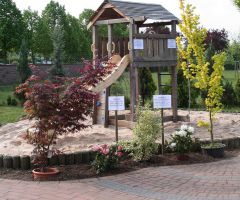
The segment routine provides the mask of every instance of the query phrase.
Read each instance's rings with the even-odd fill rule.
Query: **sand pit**
[[[115,135],[115,130],[114,126],[110,126],[109,128],[105,128],[101,125],[94,125],[92,127],[76,133],[63,136],[58,140],[56,147],[65,152],[72,152],[86,150],[90,149],[91,145],[96,144],[100,144],[107,143],[109,144],[114,143]],[[9,155],[30,155],[33,148],[31,145],[27,144],[25,140],[21,137],[26,133],[27,128],[31,127],[31,122],[27,120],[23,120],[16,123],[10,124],[0,127],[0,154]],[[219,139],[240,137],[240,113],[220,113],[216,115],[216,119],[217,119],[214,123],[214,129],[215,139]],[[191,121],[190,123],[182,122],[175,123],[169,122],[165,123],[165,130],[166,138],[169,138],[170,134],[172,133],[183,124],[189,124],[195,128],[195,132],[194,136],[203,139],[210,139],[210,136],[206,128],[200,128],[196,127],[197,120],[208,120],[208,113],[203,111],[191,111],[191,116],[190,114]],[[119,128],[119,140],[130,140],[132,137],[132,130],[125,128]],[[179,115],[183,115],[185,116],[189,113],[186,111],[179,110]],[[86,123],[91,124],[91,119]],[[167,114],[168,110],[164,113]]]

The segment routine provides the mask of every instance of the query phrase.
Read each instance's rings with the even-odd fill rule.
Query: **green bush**
[[[235,86],[235,92],[237,100],[238,105],[240,106],[240,79],[238,79]]]
[[[140,89],[140,93],[142,100],[143,105],[145,104],[148,99],[152,99],[153,94],[154,95],[157,88],[154,82],[151,71],[149,68],[143,67],[145,68],[140,68],[139,71]]]
[[[228,81],[226,81],[223,85],[224,92],[223,93],[221,101],[224,106],[229,107],[234,106],[236,103],[236,96],[232,83]]]
[[[11,97],[12,96],[8,96],[7,101],[7,105],[10,106],[17,106],[18,104],[18,103],[16,99]]]
[[[158,152],[158,145],[155,141],[161,137],[161,119],[152,111],[150,109],[149,105],[147,105],[143,107],[139,106],[137,112],[137,121],[135,126],[133,130],[134,134],[133,144],[132,151],[133,151],[132,155],[134,159],[135,160],[140,161],[145,160],[149,160],[154,153]]]

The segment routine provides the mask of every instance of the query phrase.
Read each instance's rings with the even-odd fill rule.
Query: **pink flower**
[[[117,156],[120,157],[124,156],[123,155],[123,153],[121,152],[117,152]]]
[[[98,145],[94,145],[92,148],[92,150],[96,152],[99,151],[100,151],[100,146]]]
[[[107,155],[109,153],[109,149],[107,148],[108,149],[103,149],[102,152],[102,154]]]
[[[123,149],[123,147],[122,146],[118,146],[118,151],[122,151]]]

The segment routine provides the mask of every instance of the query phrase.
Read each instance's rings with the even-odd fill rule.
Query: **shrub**
[[[151,156],[158,151],[158,145],[155,141],[160,138],[161,134],[161,119],[152,111],[150,109],[148,105],[147,105],[143,107],[139,106],[137,112],[137,121],[135,126],[133,130],[134,134],[133,145],[133,153],[132,153],[134,160],[140,161],[142,160],[146,160],[150,159]]]
[[[228,81],[226,81],[224,85],[223,83],[223,87],[224,91],[222,96],[221,101],[223,105],[228,107],[230,106],[234,106],[236,102],[236,96],[232,83]]]
[[[8,96],[7,101],[7,105],[10,106],[17,106],[18,103],[16,99],[15,99],[10,96]]]
[[[143,105],[144,105],[147,99],[151,99],[153,95],[154,95],[157,88],[152,77],[152,74],[150,69],[145,67],[144,68],[140,68],[139,71],[140,89],[140,94],[142,98],[142,101]]]
[[[93,162],[92,161],[92,165],[96,171],[97,174],[100,174],[104,172],[108,171],[117,167],[119,162],[119,160],[123,155],[123,147],[120,145],[115,145],[109,146],[106,144],[102,145],[97,145],[93,146],[92,150],[95,152],[96,152],[96,156]]]
[[[194,128],[186,125],[182,125],[180,129],[177,131],[171,136],[172,138],[169,144],[171,149],[176,152],[180,154],[184,154],[189,152],[191,149],[193,144],[192,137],[191,137],[194,131]]]
[[[235,92],[237,100],[238,105],[240,106],[240,79],[238,79],[235,86]]]

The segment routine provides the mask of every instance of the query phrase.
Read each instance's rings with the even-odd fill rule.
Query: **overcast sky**
[[[229,33],[230,39],[235,38],[239,35],[240,31],[240,12],[233,4],[233,0],[186,0],[196,7],[196,11],[200,16],[201,22],[204,27],[209,28],[216,28],[220,29],[225,28]],[[65,6],[66,11],[71,14],[78,17],[82,10],[86,8],[96,9],[101,4],[103,0],[54,0]],[[13,0],[16,4],[19,9],[23,10],[29,7],[34,10],[38,10],[39,14],[50,1],[51,0]],[[179,18],[179,0],[127,0],[130,1],[140,2],[147,3],[155,3],[160,4],[171,12]]]

